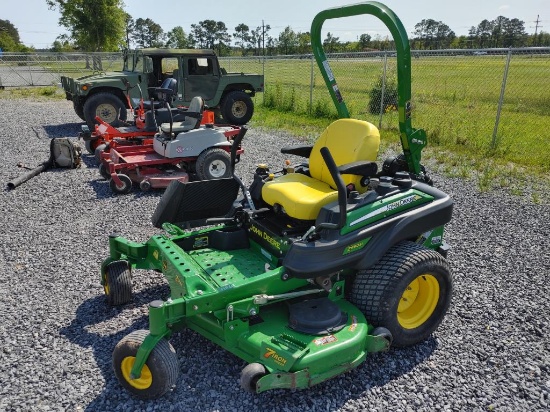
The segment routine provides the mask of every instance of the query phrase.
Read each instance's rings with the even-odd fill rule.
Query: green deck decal
[[[412,189],[406,192],[398,194],[364,206],[348,213],[347,221],[347,225],[342,229],[341,234],[346,234],[365,226],[376,222],[383,219],[400,213],[406,210],[411,209],[429,202],[434,199],[432,196],[414,189]]]
[[[364,248],[368,242],[369,242],[370,238],[367,238],[355,243],[348,246],[344,249],[343,255],[346,255],[360,250]]]

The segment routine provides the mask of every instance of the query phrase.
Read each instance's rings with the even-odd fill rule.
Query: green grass
[[[0,98],[4,99],[17,98],[37,98],[58,99],[60,100],[65,99],[65,94],[61,88],[51,85],[53,86],[33,87],[25,87],[9,88],[0,90]]]
[[[550,88],[545,87],[550,63],[550,57],[512,56],[498,130],[493,143],[493,134],[505,65],[505,56],[492,56],[481,58],[474,56],[447,56],[414,58],[412,64],[413,126],[427,130],[430,145],[463,155],[471,155],[504,163],[511,162],[542,173],[550,172],[544,132],[550,129]],[[265,72],[266,83],[265,102],[266,107],[303,116],[335,118],[336,112],[317,67],[313,67],[313,88],[310,89],[312,67],[310,59],[267,60],[264,68],[258,60],[231,60],[231,70],[250,72]],[[378,59],[351,60],[331,60],[330,64],[352,117],[367,120],[378,126],[379,116],[368,113],[369,92],[382,73],[382,61]],[[382,130],[395,130],[397,123],[396,114],[391,112],[382,116]],[[395,62],[390,60],[388,67],[389,76],[395,72]]]

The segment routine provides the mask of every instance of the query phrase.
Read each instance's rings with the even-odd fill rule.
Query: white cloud
[[[503,5],[498,8],[500,10],[507,10],[511,7],[508,5]]]

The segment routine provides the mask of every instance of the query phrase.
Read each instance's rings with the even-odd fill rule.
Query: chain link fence
[[[467,49],[428,51],[412,51],[412,80],[413,126],[426,129],[431,143],[454,146],[469,151],[489,150],[514,162],[516,152],[524,158],[526,153],[533,157],[533,163],[549,168],[544,151],[532,149],[542,146],[544,132],[550,129],[550,48],[521,48],[517,49]],[[336,113],[320,72],[311,54],[286,56],[244,57],[220,57],[221,65],[229,72],[263,73],[265,77],[265,92],[256,98],[256,102],[272,108],[306,115],[335,117]],[[396,96],[396,52],[375,52],[332,54],[328,55],[329,62],[352,117],[368,120],[383,129],[397,129]],[[61,75],[78,77],[98,71],[120,70],[122,66],[122,53],[47,53],[25,54],[5,53],[0,56],[0,87],[45,86],[59,83]]]
[[[515,162],[540,166],[544,170],[550,170],[547,150],[539,150],[545,147],[546,132],[550,127],[550,48],[412,51],[412,86],[413,126],[425,129],[432,144],[453,147],[460,151],[486,153]],[[349,53],[327,55],[330,65],[352,117],[367,120],[385,130],[397,130],[398,122],[395,104],[397,100],[396,52],[383,52]],[[231,71],[255,71],[264,73],[266,86],[263,100],[265,105],[281,110],[318,116],[337,116],[318,67],[311,55],[256,58],[225,58],[224,65]]]
[[[49,52],[41,53],[4,53],[0,53],[0,84],[1,88],[12,87],[47,86],[56,85],[60,82],[60,75],[75,77],[80,77],[94,72],[121,70],[123,61],[121,53],[53,53]]]

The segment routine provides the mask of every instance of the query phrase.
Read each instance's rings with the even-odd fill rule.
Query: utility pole
[[[265,28],[264,21],[262,18],[262,45],[263,55],[265,58]]]
[[[535,38],[537,34],[540,21],[539,19],[539,15],[537,15],[537,20],[535,21],[536,25],[535,30]]]
[[[539,26],[540,21],[539,19],[539,15],[537,15],[537,20],[535,21],[536,25],[535,28],[535,32],[533,40],[533,45],[536,46],[537,44],[537,34]],[[540,27],[542,27],[541,25]]]

